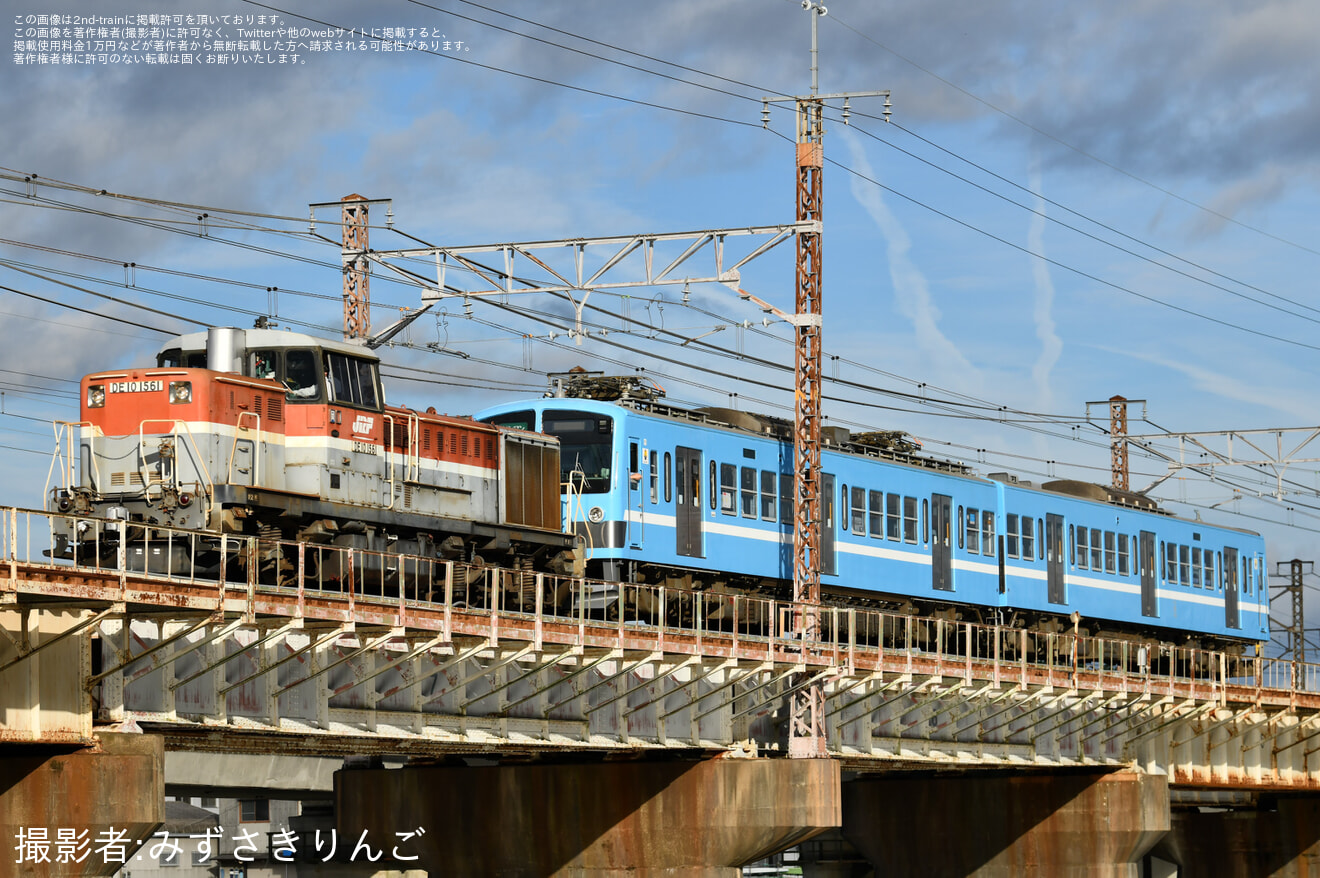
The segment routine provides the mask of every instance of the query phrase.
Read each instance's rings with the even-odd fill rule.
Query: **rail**
[[[497,640],[557,641],[583,645],[770,661],[854,674],[876,671],[988,680],[996,683],[1144,693],[1220,701],[1295,703],[1299,694],[1320,692],[1320,665],[1183,647],[1151,641],[1102,638],[835,606],[819,606],[816,639],[804,642],[795,635],[794,603],[767,597],[672,588],[660,585],[607,582],[345,547],[199,532],[113,521],[85,529],[92,541],[68,540],[86,518],[0,506],[0,591],[16,591],[20,574],[41,573],[55,595],[61,580],[110,583],[120,590],[101,599],[124,600],[132,580],[135,600],[155,599],[170,606],[213,610],[232,601],[255,613],[295,612],[311,617],[437,629],[447,635],[475,635]]]

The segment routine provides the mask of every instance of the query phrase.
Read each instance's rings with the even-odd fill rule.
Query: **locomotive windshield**
[[[198,351],[184,352],[178,348],[172,348],[159,354],[157,358],[157,367],[162,368],[207,368],[207,356],[205,351]]]
[[[544,411],[542,419],[544,432],[557,437],[561,444],[561,481],[580,486],[583,493],[605,493],[609,491],[611,479],[613,420],[595,413],[566,410]]]

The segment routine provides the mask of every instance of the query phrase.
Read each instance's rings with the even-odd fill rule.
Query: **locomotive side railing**
[[[841,676],[878,671],[1072,690],[1146,693],[1221,701],[1248,698],[1258,702],[1269,692],[1284,700],[1299,693],[1320,693],[1320,665],[1176,646],[1147,640],[1094,637],[845,607],[820,606],[817,639],[804,643],[795,636],[795,604],[772,597],[680,589],[660,584],[615,583],[348,547],[215,534],[104,520],[87,529],[94,539],[61,541],[89,519],[7,507],[0,510],[0,590],[15,589],[20,567],[108,573],[124,588],[129,578],[245,601],[250,609],[263,597],[295,596],[299,612],[372,613],[378,618],[405,619],[412,610],[440,618],[443,633],[506,639],[526,637],[540,643],[552,628],[560,638],[571,635],[579,644],[765,660],[827,669]]]

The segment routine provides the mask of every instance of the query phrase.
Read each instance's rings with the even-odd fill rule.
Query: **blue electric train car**
[[[1136,633],[1212,647],[1269,640],[1263,539],[1253,532],[1174,518],[1143,496],[1084,483],[1061,481],[1035,487],[1003,474],[980,478],[962,465],[921,456],[894,434],[850,434],[841,428],[826,428],[823,435],[821,585],[827,597],[910,612],[952,611],[961,619],[1058,628],[1075,625],[1089,633]],[[604,579],[789,594],[793,567],[793,451],[791,423],[724,409],[685,409],[662,404],[653,393],[631,398],[615,399],[556,396],[495,406],[475,415],[481,421],[548,433],[561,441],[565,519],[587,542],[589,572]]]

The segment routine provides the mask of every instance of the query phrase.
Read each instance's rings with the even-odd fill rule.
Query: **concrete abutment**
[[[1158,856],[1178,865],[1182,876],[1207,876],[1211,878],[1320,878],[1320,798],[1283,796],[1256,809],[1228,810],[1180,810],[1174,812],[1171,831],[1154,850]]]
[[[157,735],[98,733],[99,748],[71,750],[29,745],[13,745],[0,749],[0,835],[6,842],[0,853],[0,874],[26,878],[110,875],[123,865],[97,854],[98,839],[105,838],[110,852],[121,845],[108,843],[110,832],[121,833],[123,855],[129,860],[164,820],[164,772],[163,739]],[[39,848],[18,851],[19,838],[31,838],[33,829],[43,832],[49,840],[44,863]],[[82,841],[62,863],[57,840],[62,829]]]
[[[739,867],[796,844],[840,823],[840,769],[834,760],[760,759],[489,766],[346,770],[336,774],[336,816],[340,834],[355,837],[365,829],[371,837],[390,837],[422,827],[426,833],[409,843],[421,859],[414,865],[436,873],[513,876],[738,876]]]
[[[1092,774],[971,774],[953,777],[914,776],[859,780],[843,784],[843,836],[886,878],[1140,878],[1140,860],[1170,829],[1169,795],[1165,777],[1131,772]]]

